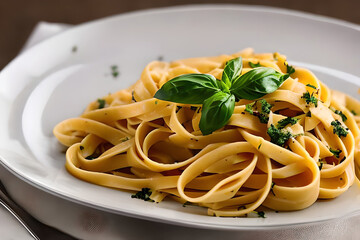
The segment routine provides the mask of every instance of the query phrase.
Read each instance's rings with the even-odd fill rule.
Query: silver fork
[[[0,204],[12,214],[30,234],[34,239],[39,240],[47,239],[56,240],[74,240],[77,239],[73,237],[50,226],[46,225],[42,223],[36,219],[23,209],[10,197],[1,181],[0,182]]]

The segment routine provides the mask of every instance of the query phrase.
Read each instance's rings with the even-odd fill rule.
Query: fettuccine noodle
[[[243,60],[243,74],[251,69],[249,62],[272,68],[286,74],[286,57],[280,54],[254,54],[252,49],[246,49],[236,54],[178,60],[170,63],[155,61],[148,64],[135,84],[129,88],[104,97],[105,106],[99,109],[99,101],[92,102],[80,117],[65,120],[54,127],[54,134],[60,142],[68,147],[66,154],[66,169],[74,176],[85,181],[112,188],[140,191],[144,188],[152,189],[150,198],[158,203],[168,196],[182,203],[186,202],[208,208],[208,214],[218,216],[242,216],[256,210],[261,206],[281,211],[299,210],[310,206],[318,199],[329,199],[337,197],[346,191],[360,175],[359,169],[360,163],[360,116],[360,102],[342,93],[331,90],[321,82],[307,69],[295,67],[295,72],[274,92],[263,97],[272,107],[267,124],[261,123],[258,117],[245,111],[246,105],[255,101],[241,100],[236,103],[234,112],[226,126],[204,137],[199,129],[201,106],[180,104],[158,100],[152,97],[165,82],[179,75],[191,73],[208,73],[220,80],[226,61],[241,56]],[[295,116],[299,120],[296,124],[286,126],[285,130],[293,134],[284,147],[272,143],[266,130],[282,119]],[[332,122],[337,120],[349,130],[346,137],[335,134]],[[317,106],[306,102],[302,96],[306,91],[319,99]],[[340,111],[348,118],[344,121],[333,109]],[[332,152],[337,149],[338,157]]]

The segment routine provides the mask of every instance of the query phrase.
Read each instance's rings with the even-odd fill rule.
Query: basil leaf
[[[222,76],[222,81],[230,88],[233,82],[240,76],[242,68],[242,59],[241,57],[237,57],[239,58],[232,59],[227,62],[224,68],[224,70]]]
[[[273,92],[278,89],[285,80],[289,77],[287,74],[283,74],[274,70],[275,69],[264,67],[259,67],[254,69],[253,69],[241,76],[235,81],[230,89],[230,92],[235,95],[236,99],[245,99],[252,100],[257,99],[265,95]]]
[[[211,97],[205,100],[203,104],[201,117],[199,125],[201,131],[203,135],[207,135],[220,128],[227,124],[228,121],[232,115],[234,110],[235,103],[235,99],[234,95],[227,93],[222,92],[218,92]]]
[[[263,67],[259,62],[257,63],[255,63],[249,62],[249,66],[252,68]]]
[[[217,82],[219,82],[214,76],[207,74],[184,74],[186,75],[181,75],[172,79],[167,82],[155,93],[154,98],[162,100],[169,101],[177,103],[190,104],[201,104],[208,98],[220,91],[219,87]]]
[[[222,91],[228,93],[230,93],[229,88],[230,87],[223,82],[224,81],[217,80],[216,83],[217,83],[217,87]]]

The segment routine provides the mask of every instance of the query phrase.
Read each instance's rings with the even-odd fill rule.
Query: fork
[[[17,204],[9,195],[4,186],[0,180],[0,204],[13,215],[30,234],[34,239],[39,240],[47,239],[56,240],[75,240],[75,238],[50,226],[44,224],[39,221],[32,216]]]

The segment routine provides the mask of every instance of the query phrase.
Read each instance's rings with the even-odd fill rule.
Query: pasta
[[[259,100],[249,100],[241,99],[236,102],[233,114],[225,126],[209,135],[203,135],[199,128],[201,113],[201,105],[181,104],[159,100],[153,97],[160,87],[176,76],[193,73],[206,73],[221,79],[225,63],[231,59],[242,56],[243,74],[260,65],[284,73],[290,72],[284,55],[278,53],[255,54],[252,49],[246,49],[236,54],[178,60],[170,63],[155,61],[148,64],[135,84],[128,88],[109,95],[90,103],[84,112],[80,117],[65,120],[54,127],[54,134],[61,143],[68,147],[66,154],[66,169],[74,176],[88,182],[112,188],[146,192],[151,200],[159,202],[166,198],[171,198],[177,201],[207,207],[209,215],[220,216],[243,216],[264,206],[279,211],[290,211],[302,209],[310,206],[318,199],[332,199],[344,193],[360,177],[360,115],[360,102],[340,92],[331,90],[307,69],[295,67],[289,78],[276,91],[266,95]],[[282,143],[276,142],[282,133],[291,136]],[[266,102],[270,110],[266,113],[262,112]],[[263,123],[260,117],[265,114],[267,123]],[[272,134],[277,134],[278,138],[274,140]]]

